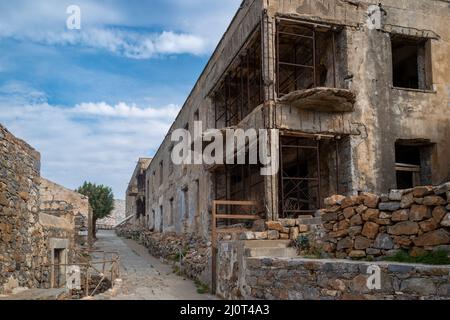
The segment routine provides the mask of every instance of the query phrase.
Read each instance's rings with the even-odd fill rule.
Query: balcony
[[[301,90],[297,90],[285,95],[279,99],[279,102],[291,105],[290,106],[299,108],[305,110],[320,112],[350,112],[354,111],[355,95],[353,92],[347,89],[341,89],[318,87],[316,88]]]

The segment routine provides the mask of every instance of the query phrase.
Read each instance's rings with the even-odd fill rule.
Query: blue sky
[[[73,189],[86,180],[111,186],[117,198],[124,198],[125,189],[138,157],[154,154],[220,38],[240,4],[241,0],[156,0],[152,1],[84,0],[20,0],[12,1],[0,0],[0,122],[14,134],[25,140],[42,153],[42,176]],[[68,16],[66,10],[69,5],[78,5],[81,10],[81,30],[67,30],[66,23]]]

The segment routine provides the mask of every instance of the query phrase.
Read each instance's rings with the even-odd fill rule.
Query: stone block
[[[281,232],[283,230],[283,226],[282,226],[281,222],[277,221],[268,221],[267,220],[266,225],[269,230],[275,230]]]
[[[331,221],[335,221],[338,220],[338,216],[336,212],[333,212],[329,213],[327,212],[322,215],[322,220],[325,222]]]
[[[377,234],[379,229],[379,225],[375,223],[371,222],[366,222],[364,226],[362,231],[362,235],[367,237],[368,238],[373,239],[375,238]]]
[[[450,213],[447,213],[445,217],[444,217],[440,223],[441,226],[446,227],[450,227]]]
[[[422,205],[413,205],[410,210],[409,219],[412,221],[420,221],[431,217],[431,210],[428,206]]]
[[[358,226],[363,224],[363,222],[362,218],[360,214],[356,214],[358,215],[354,215],[350,220],[351,227],[352,226]]]
[[[437,196],[426,196],[423,201],[423,205],[430,206],[441,206],[447,204],[447,201],[442,198],[443,197]]]
[[[297,227],[294,227],[290,228],[290,239],[292,240],[296,240],[299,236],[299,228]]]
[[[348,235],[351,237],[355,237],[357,235],[361,234],[362,230],[362,227],[360,226],[353,226],[348,229]]]
[[[276,230],[269,230],[268,233],[268,239],[271,240],[275,240],[279,239],[280,235],[279,237],[279,232]]]
[[[400,209],[400,202],[383,202],[379,204],[379,210],[384,211],[395,211]]]
[[[362,217],[364,221],[373,221],[379,217],[379,215],[380,211],[378,209],[374,209],[368,208],[362,215]]]
[[[388,233],[392,235],[414,235],[418,233],[419,231],[419,226],[416,222],[408,221],[403,221],[405,222],[400,222],[392,226],[388,226]]]
[[[333,195],[333,196],[326,198],[324,201],[325,206],[331,206],[340,205],[341,203],[346,197],[341,195]]]
[[[337,244],[337,250],[340,251],[344,249],[349,249],[353,248],[353,240],[350,239],[352,238],[347,237],[345,238],[340,240]]]
[[[394,248],[394,243],[392,238],[387,234],[383,233],[384,234],[378,234],[377,238],[375,240],[373,247],[376,248],[386,250],[390,250]]]
[[[413,203],[414,205],[414,197],[412,192],[406,194],[404,194],[401,199],[400,203],[400,207],[404,209],[405,208],[410,208]]]
[[[420,228],[423,232],[427,232],[435,230],[439,225],[439,223],[437,222],[432,218],[425,221],[420,222],[419,224]]]
[[[370,247],[373,241],[365,237],[359,236],[358,235],[355,239],[354,244],[354,248],[357,250],[364,250]]]
[[[352,258],[362,258],[366,256],[366,252],[363,250],[353,250],[349,253],[349,257]]]
[[[395,211],[392,215],[391,220],[394,222],[406,221],[409,220],[409,210],[405,209],[403,209],[401,210]]]
[[[428,195],[434,194],[433,193],[433,187],[431,186],[418,186],[413,189],[413,196],[416,198],[422,198]]]
[[[352,217],[356,214],[355,208],[351,207],[350,207],[343,209],[343,214],[346,219],[350,219]]]
[[[430,246],[443,245],[450,244],[450,233],[447,231],[443,229],[439,229],[434,231],[426,233],[414,239],[413,238],[414,245],[422,247],[426,246]]]
[[[374,194],[368,193],[362,193],[360,196],[362,197],[364,205],[368,207],[369,208],[377,208],[378,204],[380,200],[380,197]]]

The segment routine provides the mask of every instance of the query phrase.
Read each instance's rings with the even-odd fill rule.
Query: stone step
[[[289,240],[247,240],[249,241],[245,241],[244,246],[247,248],[288,248],[291,241]]]
[[[264,247],[260,247],[256,248],[245,248],[244,254],[247,257],[294,257],[298,256],[297,251],[295,248],[284,248]]]

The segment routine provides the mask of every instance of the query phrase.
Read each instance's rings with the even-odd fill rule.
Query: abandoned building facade
[[[245,0],[242,4],[156,154],[152,160],[140,160],[127,191],[127,214],[135,214],[149,229],[162,232],[193,233],[206,238],[210,237],[213,200],[256,201],[255,211],[267,221],[313,214],[324,206],[323,199],[334,194],[354,195],[363,192],[385,193],[392,189],[403,189],[421,185],[444,183],[450,179],[450,32],[448,28],[450,5],[448,1],[436,0],[382,1],[356,0]],[[280,169],[277,175],[261,177],[258,165],[174,165],[170,157],[174,144],[170,135],[175,129],[184,128],[193,131],[195,121],[202,121],[204,131],[211,128],[278,129],[280,138],[268,141],[268,155],[279,157]]]
[[[0,294],[9,293],[18,287],[33,288],[58,288],[65,283],[67,266],[77,261],[77,253],[80,248],[88,246],[92,239],[92,211],[90,207],[88,198],[71,190],[67,189],[40,176],[40,154],[25,142],[12,135],[7,129],[0,125],[0,280]]]

